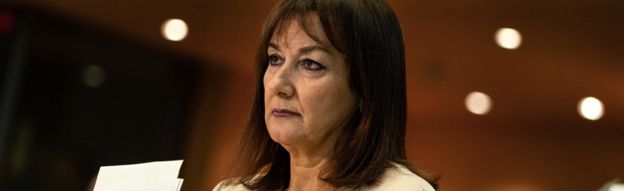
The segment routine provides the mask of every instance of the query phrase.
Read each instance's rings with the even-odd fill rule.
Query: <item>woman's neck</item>
[[[331,158],[334,151],[333,150],[335,144],[338,137],[337,132],[321,142],[316,144],[312,143],[293,145],[281,145],[289,152],[290,158],[290,179],[288,187],[288,191],[311,190],[334,190],[334,188],[329,184],[321,179],[321,173],[325,170],[333,168],[330,163]]]
[[[333,187],[331,185],[320,179],[320,175],[322,171],[326,168],[327,162],[327,158],[295,158],[291,157],[290,174],[290,179],[287,191],[288,189],[289,191],[308,190],[333,190]]]

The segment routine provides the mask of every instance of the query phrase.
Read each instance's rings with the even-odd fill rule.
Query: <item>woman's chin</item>
[[[297,142],[301,140],[301,138],[292,134],[292,133],[280,131],[273,131],[269,130],[269,134],[272,140],[279,144],[284,146],[288,146],[296,144]]]

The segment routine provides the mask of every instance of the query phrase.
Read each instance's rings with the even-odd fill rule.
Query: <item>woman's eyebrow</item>
[[[322,46],[318,45],[310,45],[312,46],[308,46],[300,48],[298,51],[299,54],[304,54],[309,53],[316,50],[324,52],[328,54],[331,54],[329,50]]]
[[[300,48],[299,47],[298,54],[304,54],[309,53],[316,50],[324,52],[328,54],[331,54],[331,52],[326,48],[320,45],[309,45],[311,46],[307,46]],[[281,51],[279,46],[276,43],[270,42],[269,41],[268,46],[279,51]]]
[[[275,49],[279,51],[281,51],[278,45],[272,42],[270,42],[269,41],[268,46]]]

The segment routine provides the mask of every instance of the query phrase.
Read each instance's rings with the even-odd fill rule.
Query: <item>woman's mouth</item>
[[[298,113],[287,109],[273,109],[272,111],[272,115],[278,117],[293,117],[300,116],[302,115]]]

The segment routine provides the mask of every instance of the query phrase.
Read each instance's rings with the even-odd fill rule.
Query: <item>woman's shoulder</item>
[[[404,166],[400,164],[396,163],[392,163],[393,167],[387,169],[382,175],[378,184],[372,186],[364,190],[384,190],[403,191],[401,190],[410,191],[433,191],[435,190],[432,185],[427,182],[426,180],[412,172]]]

